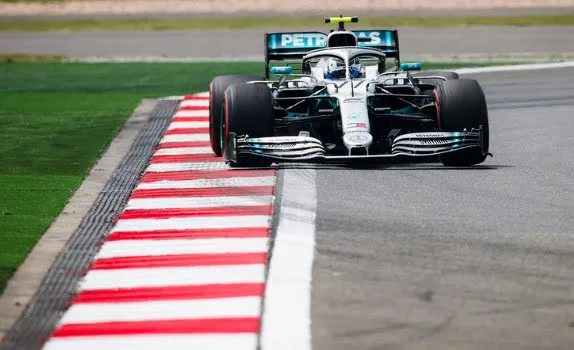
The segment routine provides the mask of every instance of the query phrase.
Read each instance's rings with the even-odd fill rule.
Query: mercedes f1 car
[[[419,63],[400,63],[398,33],[394,30],[374,30],[352,31],[344,29],[344,23],[357,21],[357,17],[341,17],[327,18],[325,23],[338,23],[338,28],[327,34],[316,32],[265,33],[265,77],[232,75],[216,77],[210,84],[210,132],[212,149],[218,155],[224,155],[226,163],[232,166],[260,166],[278,162],[334,162],[424,159],[440,160],[446,166],[469,166],[482,163],[488,155],[489,139],[488,114],[484,93],[478,82],[471,79],[460,79],[454,71],[422,71]],[[288,65],[270,67],[270,61],[284,61]],[[278,76],[275,80],[269,79],[270,74]]]

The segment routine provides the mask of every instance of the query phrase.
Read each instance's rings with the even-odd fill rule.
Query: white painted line
[[[217,170],[229,170],[229,167],[223,162],[185,162],[179,163],[154,163],[150,164],[146,170],[148,172],[161,172],[184,171],[203,171],[210,170],[208,171]]]
[[[205,99],[198,100],[196,99],[191,99],[189,100],[184,100],[181,102],[179,107],[181,108],[188,107],[204,107],[208,108],[209,106],[209,100]]]
[[[206,92],[202,92],[194,94],[195,96],[202,97],[210,97],[210,92],[208,91]]]
[[[171,209],[182,208],[186,209],[193,208],[198,208],[238,206],[249,206],[268,205],[272,203],[274,197],[269,195],[270,196],[240,196],[218,197],[200,197],[178,198],[145,198],[129,199],[125,210],[150,209]]]
[[[179,218],[157,219],[126,219],[117,221],[114,230],[116,232],[145,231],[167,230],[186,229],[201,229],[224,228],[259,227],[268,227],[270,224],[271,217],[266,215],[247,215],[243,216],[200,217]]]
[[[209,123],[210,122],[207,121],[203,122],[173,122],[168,126],[168,130],[180,129],[191,128],[209,128]]]
[[[265,264],[253,264],[251,265],[196,266],[192,267],[141,268],[114,269],[104,270],[89,270],[86,275],[80,283],[79,290],[151,287],[203,285],[210,284],[245,283],[264,283],[265,279]]]
[[[93,336],[71,337],[51,338],[46,344],[43,350],[100,350],[104,349],[117,350],[156,350],[160,349],[179,350],[202,349],[233,350],[254,350],[257,346],[257,334],[205,334],[193,335],[171,334],[162,334],[160,335],[142,335],[108,336],[103,337]]]
[[[160,145],[161,143],[176,142],[186,142],[205,141],[209,141],[211,136],[207,133],[198,133],[196,134],[183,134],[165,135],[160,141]]]
[[[311,350],[311,289],[312,269],[315,244],[315,220],[316,200],[315,169],[287,169],[284,173],[283,189],[279,220],[269,269],[264,302],[264,312],[262,317],[261,350]]]
[[[136,256],[159,256],[183,254],[213,254],[236,253],[254,253],[267,252],[268,246],[268,238],[263,237],[261,238],[223,238],[201,239],[180,239],[158,240],[131,240],[109,241],[103,244],[102,248],[96,256],[96,259],[125,257]]]
[[[168,96],[160,98],[162,100],[172,100],[170,101],[177,100],[183,100],[185,96]]]
[[[174,118],[177,117],[204,117],[208,122],[209,118],[209,114],[208,110],[180,110],[175,113]]]
[[[168,320],[204,318],[239,317],[259,317],[261,297],[239,297],[237,298],[203,299],[195,300],[177,300],[116,303],[80,303],[72,305],[60,321],[60,325],[66,324],[83,323],[114,322],[144,321],[155,320]],[[166,342],[165,346],[169,348],[170,344]]]
[[[574,67],[574,62],[561,62],[557,63],[548,63],[532,64],[510,65],[493,66],[487,67],[465,68],[454,70],[460,74],[473,74],[482,73],[501,72],[516,71],[537,70],[550,69],[569,68]]]
[[[275,183],[275,176],[264,176],[262,177],[246,177],[230,178],[208,179],[186,180],[179,181],[165,180],[153,182],[148,182],[140,183],[137,187],[137,189],[173,189],[196,188],[236,187],[257,186],[273,186]]]
[[[178,148],[166,148],[158,149],[153,155],[183,155],[206,154],[212,154],[213,150],[209,147],[182,147]]]

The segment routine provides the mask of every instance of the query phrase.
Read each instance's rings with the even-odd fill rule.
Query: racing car
[[[326,18],[325,23],[337,23],[339,27],[328,34],[317,32],[265,33],[265,77],[236,75],[218,76],[210,83],[210,136],[212,149],[219,156],[223,155],[226,163],[231,166],[266,166],[274,162],[360,162],[424,160],[440,161],[447,166],[471,166],[483,162],[489,154],[489,134],[487,105],[482,88],[475,79],[459,79],[458,73],[446,71],[423,71],[420,63],[404,63],[400,62],[398,30],[365,30],[353,31],[345,29],[345,23],[358,21],[358,17],[341,17]],[[270,67],[271,62],[282,61],[282,65]]]

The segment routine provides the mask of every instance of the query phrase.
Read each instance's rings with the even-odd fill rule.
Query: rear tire
[[[224,103],[225,119],[224,136],[224,151],[227,152],[228,140],[229,133],[232,132],[238,135],[247,135],[251,138],[256,137],[265,137],[274,136],[274,120],[273,97],[270,89],[265,84],[234,84],[227,88],[225,92]],[[231,166],[267,166],[271,164],[271,160],[248,157],[242,157],[238,156],[237,161],[228,163]]]
[[[218,156],[222,156],[222,121],[223,117],[222,108],[224,100],[224,95],[225,91],[230,85],[257,80],[266,80],[260,76],[238,75],[226,75],[214,78],[210,84],[209,113],[210,142],[213,152]]]
[[[423,72],[414,73],[413,76],[415,78],[423,77],[438,76],[445,78],[447,80],[459,80],[459,76],[458,73],[451,71],[421,71]],[[425,84],[437,85],[440,82],[445,81],[441,79],[423,79],[418,82]]]
[[[452,80],[439,82],[434,93],[437,104],[438,125],[441,131],[451,132],[462,131],[466,128],[468,131],[481,125],[483,126],[484,150],[473,148],[454,153],[441,155],[441,159],[442,163],[447,166],[469,166],[481,163],[486,159],[489,145],[489,137],[488,114],[486,100],[482,89],[477,81],[472,79],[463,79],[459,80]]]

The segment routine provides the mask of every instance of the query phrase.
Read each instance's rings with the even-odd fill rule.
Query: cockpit
[[[323,53],[315,53],[304,58],[302,68],[303,74],[311,75],[318,80],[360,79],[369,78],[374,78],[380,73],[385,72],[385,55],[379,52],[374,52],[370,50],[351,48],[341,48],[339,52],[335,53],[331,50]]]

